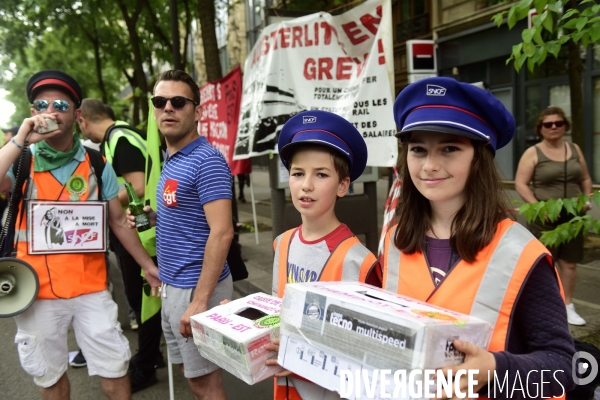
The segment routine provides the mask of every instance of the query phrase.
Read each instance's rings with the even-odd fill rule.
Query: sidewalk
[[[251,293],[262,292],[270,294],[272,291],[273,243],[273,235],[271,230],[265,230],[258,233],[259,244],[255,244],[255,233],[240,233],[240,242],[242,246],[242,254],[249,272],[249,279],[233,283],[236,296],[244,296]],[[600,340],[600,285],[600,259],[588,264],[579,264],[578,269],[578,277],[574,301],[578,312],[588,323],[583,327],[570,326],[571,333],[576,338],[584,338],[590,335],[596,335],[596,345]],[[270,205],[269,172],[263,169],[253,169],[252,178],[255,200],[259,216],[258,218],[260,225],[271,227]],[[377,192],[378,224],[381,230],[383,215],[383,209],[387,195],[387,177],[381,177],[377,183]],[[250,191],[247,187],[244,194],[249,203],[238,205],[240,221],[249,225],[253,225],[252,212],[250,201]],[[509,198],[514,199],[520,199],[515,191],[509,191]],[[357,184],[355,188],[356,193],[362,193],[362,184]],[[518,215],[519,222],[523,223],[522,217]]]

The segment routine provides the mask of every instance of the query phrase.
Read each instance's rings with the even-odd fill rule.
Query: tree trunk
[[[119,6],[126,24],[129,36],[131,48],[134,60],[134,78],[136,85],[132,87],[134,99],[136,99],[135,87],[138,87],[142,92],[142,100],[139,104],[144,119],[148,117],[149,108],[148,107],[147,96],[149,92],[146,78],[143,66],[143,59],[141,53],[139,36],[136,29],[137,21],[139,17],[143,3],[142,0],[138,0],[137,6],[130,17],[123,1],[118,1]],[[133,121],[136,126],[139,122],[139,111],[138,113],[134,103],[134,110]]]
[[[135,125],[139,125],[139,102],[135,94],[136,85],[135,72],[133,77],[129,75],[126,70],[122,71],[126,78],[129,84],[132,89],[132,106],[131,118],[129,122]]]
[[[138,97],[134,94],[132,98],[133,102],[132,119],[131,123],[135,126],[139,125],[140,121],[140,116],[139,118],[140,112],[140,98]]]
[[[185,66],[185,70],[189,72],[193,70],[193,67],[190,70],[188,62],[188,41],[190,37],[191,33],[191,23],[192,19],[188,0],[184,1],[185,9],[185,38],[184,45],[181,58],[182,62]],[[192,64],[193,65],[193,61]]]
[[[141,102],[139,104],[142,114],[144,119],[148,117],[148,103],[146,100],[149,91],[144,69],[143,68],[143,63],[139,43],[139,37],[134,27],[130,32],[130,42],[134,56],[134,74],[136,82],[136,86],[141,90],[142,94]],[[135,87],[134,89],[134,97],[135,95]]]
[[[184,70],[181,60],[180,47],[179,21],[178,14],[177,0],[170,0],[170,19],[171,23],[172,45],[173,68],[176,70]]]
[[[570,91],[571,115],[571,129],[572,141],[577,144],[580,148],[584,148],[584,129],[583,106],[582,74],[583,70],[583,62],[580,55],[580,46],[569,39],[568,46],[568,52],[569,66],[568,70]]]
[[[93,41],[94,50],[95,64],[96,72],[98,83],[98,87],[101,93],[103,103],[106,104],[108,103],[108,97],[105,86],[103,81],[102,72],[102,62],[98,40],[97,39]]]
[[[583,94],[582,84],[583,62],[581,58],[580,46],[571,40],[567,41],[568,59],[568,71],[570,91],[571,115],[571,129],[572,141],[577,144],[580,148],[584,149]],[[569,0],[565,7],[576,9],[578,1],[574,0]]]
[[[221,67],[215,29],[215,9],[213,0],[198,0],[198,7],[203,43],[205,59],[205,65],[208,81],[216,81],[222,77]]]

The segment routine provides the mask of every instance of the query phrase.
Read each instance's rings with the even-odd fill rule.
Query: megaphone
[[[8,258],[0,258],[0,318],[12,317],[21,313],[28,309],[36,299],[39,289],[39,279],[34,269],[29,264],[22,260],[6,257]]]

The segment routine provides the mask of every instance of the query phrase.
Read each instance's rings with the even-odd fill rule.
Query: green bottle
[[[136,228],[138,232],[142,232],[152,228],[149,220],[147,214],[143,211],[144,205],[135,192],[131,183],[127,182],[126,181],[125,186],[127,192],[129,203],[128,207],[131,213],[135,218],[136,224]]]

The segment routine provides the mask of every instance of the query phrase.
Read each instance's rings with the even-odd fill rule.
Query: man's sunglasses
[[[55,110],[61,112],[66,112],[69,108],[69,104],[67,100],[52,100],[52,104]],[[49,106],[50,102],[46,100],[34,100],[33,103],[33,107],[36,111],[43,112],[47,110]]]
[[[542,126],[547,129],[551,129],[554,124],[557,128],[560,128],[564,126],[566,121],[562,120],[561,121],[547,122],[542,123]]]
[[[164,109],[169,101],[174,109],[180,109],[184,108],[187,102],[192,102],[195,106],[199,105],[195,101],[182,96],[175,96],[171,98],[167,98],[160,96],[156,96],[151,99],[153,106],[157,109]]]

